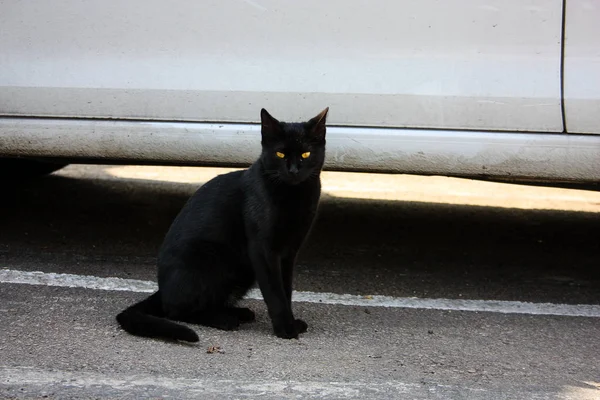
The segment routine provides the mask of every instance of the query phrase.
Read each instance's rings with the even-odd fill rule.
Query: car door
[[[13,116],[184,121],[257,122],[261,106],[284,119],[297,119],[311,116],[326,106],[331,106],[330,125],[353,126],[551,132],[563,132],[560,87],[562,1],[558,0],[315,0],[293,1],[269,0],[214,0],[210,1],[108,0],[16,0],[0,2],[0,115]]]
[[[565,48],[564,71],[564,97],[566,130],[570,133],[591,133],[600,134],[600,2],[591,0],[567,0],[565,16]]]

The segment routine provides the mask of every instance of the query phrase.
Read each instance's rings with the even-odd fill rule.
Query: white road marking
[[[79,388],[87,388],[95,386],[103,386],[123,391],[128,391],[132,389],[152,387],[172,391],[184,391],[189,394],[224,394],[243,396],[285,394],[289,396],[290,392],[298,394],[343,397],[355,397],[360,393],[358,389],[364,389],[370,387],[371,383],[335,382],[265,381],[170,378],[161,376],[151,375],[105,374],[87,372],[47,371],[23,367],[0,367],[0,383],[15,385],[26,385],[43,386],[50,385],[69,386]],[[408,393],[419,388],[419,384],[407,384],[399,382],[385,382],[375,386],[380,386],[378,391],[385,387],[400,393]]]
[[[266,8],[259,4],[251,0],[243,0],[243,1],[259,10],[263,11],[267,11],[267,8]]]
[[[586,400],[597,399],[597,391],[593,388],[580,388],[572,386],[499,388],[493,389],[463,385],[458,386],[431,382],[411,383],[384,380],[364,382],[359,381],[339,382],[287,380],[242,380],[173,378],[146,374],[100,373],[94,372],[47,370],[27,367],[0,367],[0,388],[19,388],[19,392],[24,396],[51,394],[50,397],[78,398],[79,397],[120,397],[125,393],[136,398],[253,398],[258,396],[268,399],[294,398],[323,399],[371,398],[376,399],[405,398],[429,400],[455,398],[467,398],[475,400],[517,398],[525,391],[529,400],[540,400],[552,398],[559,400]]]
[[[485,300],[441,299],[372,295],[364,296],[347,294],[323,293],[304,291],[294,291],[293,298],[295,302],[351,306],[424,309],[477,312],[489,312],[511,314],[548,315],[582,317],[600,317],[600,305],[537,303],[513,301]],[[157,290],[156,282],[112,277],[107,278],[91,276],[5,269],[0,269],[0,283],[9,283],[53,286],[102,290],[138,292],[151,293]],[[252,289],[245,297],[249,299],[262,300],[260,290]]]

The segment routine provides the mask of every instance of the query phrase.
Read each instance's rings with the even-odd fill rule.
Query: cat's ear
[[[281,131],[281,126],[280,122],[269,114],[266,109],[262,108],[261,111],[261,132],[263,141],[267,140],[267,141],[275,139],[280,135]]]
[[[322,141],[325,137],[326,129],[326,118],[328,113],[329,107],[327,107],[320,113],[315,117],[311,119],[307,122],[308,134],[313,137]]]

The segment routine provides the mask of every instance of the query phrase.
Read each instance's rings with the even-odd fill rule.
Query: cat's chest
[[[277,204],[273,209],[272,217],[270,222],[271,236],[275,241],[284,244],[284,242],[291,242],[295,243],[303,240],[311,226],[316,215],[317,201],[311,201],[308,199],[303,202],[298,202],[291,204]]]
[[[269,242],[270,246],[276,250],[283,250],[298,247],[307,235],[316,214],[320,195],[320,181],[314,181],[301,186],[294,187],[276,188],[266,186],[261,190],[260,186],[249,186],[247,199],[245,205],[245,217],[248,235],[253,238]]]
[[[311,225],[315,215],[315,207],[309,207],[302,209],[280,209],[274,213],[272,222],[276,230],[281,233],[285,233],[287,231],[294,231]]]

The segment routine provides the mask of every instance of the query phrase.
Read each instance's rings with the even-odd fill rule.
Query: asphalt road
[[[60,172],[34,182],[4,184],[0,196],[0,398],[238,398],[393,399],[600,399],[600,192],[507,185],[446,178],[330,173],[324,175],[325,190],[317,222],[300,258],[294,287],[298,292],[295,314],[309,323],[309,331],[298,340],[286,341],[273,336],[264,304],[255,298],[243,301],[257,313],[257,321],[231,333],[195,326],[201,342],[189,345],[132,337],[119,329],[113,317],[123,308],[146,295],[135,287],[155,280],[155,253],[173,217],[199,184],[224,169],[111,166],[71,166]],[[133,286],[119,290],[102,286],[110,276],[132,280]],[[518,314],[502,312],[506,306],[519,308]],[[479,311],[465,311],[469,304],[476,304]],[[17,284],[14,276],[33,280]],[[220,351],[207,353],[209,346],[218,346]]]

